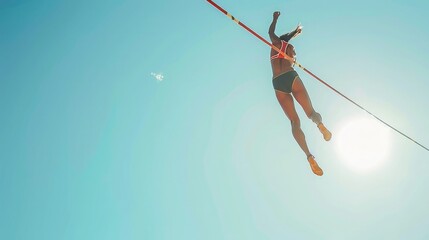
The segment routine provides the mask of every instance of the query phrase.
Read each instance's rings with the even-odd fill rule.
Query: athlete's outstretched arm
[[[269,30],[268,32],[271,40],[273,44],[279,43],[280,41],[280,39],[275,33],[276,24],[279,16],[280,16],[280,12],[278,11],[277,11],[273,13],[273,20],[269,28]]]

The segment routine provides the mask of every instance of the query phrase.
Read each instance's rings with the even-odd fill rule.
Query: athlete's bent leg
[[[322,122],[322,118],[320,114],[314,110],[310,98],[304,85],[302,81],[299,77],[296,77],[296,78],[292,86],[292,93],[295,98],[301,106],[305,112],[308,118],[312,120],[317,126],[322,134],[325,140],[328,141],[331,139],[332,135],[328,129],[326,128]]]

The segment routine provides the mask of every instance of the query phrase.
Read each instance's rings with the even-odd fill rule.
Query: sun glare
[[[338,131],[338,135],[336,139],[336,147],[342,161],[343,162],[354,171],[362,172],[366,172],[374,170],[382,165],[387,159],[390,146],[390,133],[388,128],[374,118],[360,118],[351,121],[346,124]]]

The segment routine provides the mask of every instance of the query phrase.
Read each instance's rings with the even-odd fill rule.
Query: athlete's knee
[[[322,122],[322,118],[320,114],[313,110],[313,112],[307,117],[310,119],[315,123],[318,124]]]
[[[291,121],[291,126],[292,133],[295,139],[299,142],[305,140],[305,136],[302,130],[300,125],[300,121],[299,120],[297,121]]]
[[[291,119],[290,121],[292,128],[292,129],[299,128],[300,128],[300,119],[298,118],[294,118],[296,119]]]

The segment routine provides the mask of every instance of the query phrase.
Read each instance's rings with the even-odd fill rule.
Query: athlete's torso
[[[294,63],[289,60],[282,57],[276,50],[272,49],[271,50],[271,54],[270,54],[272,70],[273,74],[273,78],[283,73],[293,70],[293,64]],[[293,48],[288,52],[294,54],[295,52],[292,45],[284,41],[280,41],[282,42],[274,45],[286,54],[287,45],[290,45],[289,48]],[[294,58],[294,56],[287,55],[290,56],[288,57]]]

